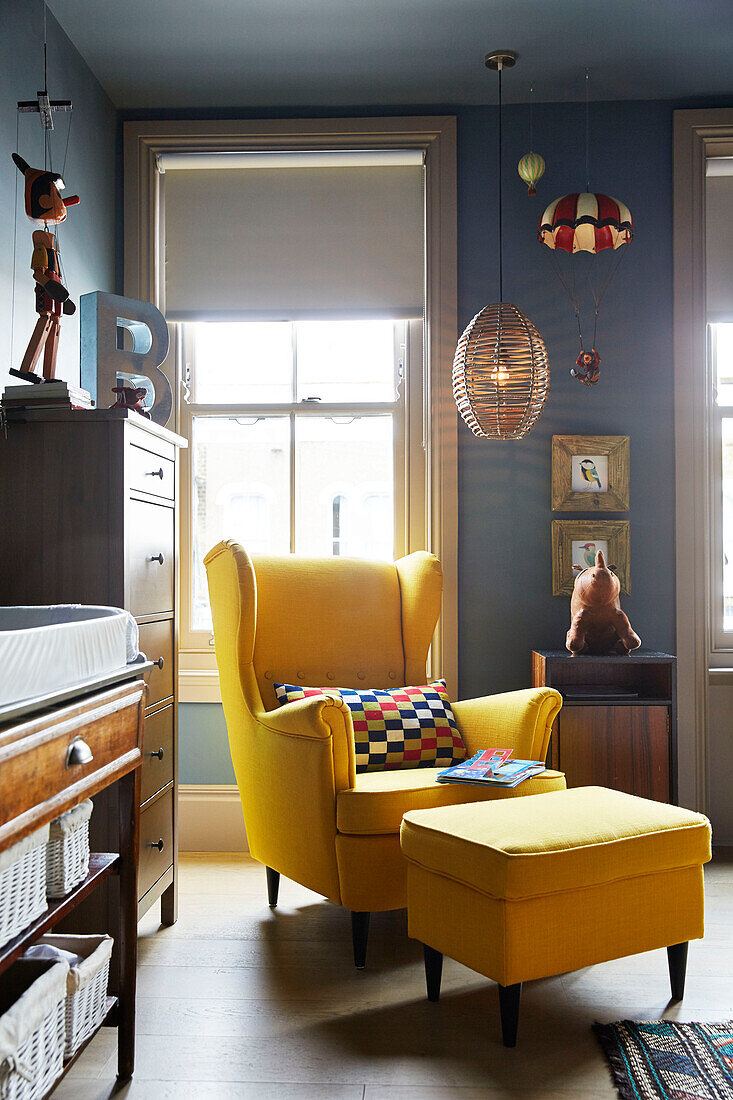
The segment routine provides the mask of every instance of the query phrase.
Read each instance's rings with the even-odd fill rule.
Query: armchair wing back
[[[342,558],[250,557],[240,545],[230,541],[217,544],[206,556],[215,637],[237,638],[236,647],[227,644],[224,663],[228,665],[227,674],[239,679],[246,704],[253,713],[277,708],[272,684],[277,681],[314,687],[388,688],[425,681],[427,655],[439,613],[442,594],[442,572],[439,560],[426,552],[417,552],[392,564]],[[219,646],[216,655],[222,675]]]
[[[228,540],[215,546],[204,558],[208,578],[221,691],[234,767],[241,796],[250,851],[262,862],[340,902],[340,890],[335,845],[337,792],[354,786],[353,728],[349,709],[338,699],[310,698],[278,708],[272,683],[278,681],[314,687],[388,688],[425,682],[427,656],[442,599],[442,572],[439,560],[422,551],[391,563],[347,559],[251,558],[239,544]]]

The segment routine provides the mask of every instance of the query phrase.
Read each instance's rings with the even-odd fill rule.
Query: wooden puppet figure
[[[60,327],[61,314],[74,314],[76,307],[69,297],[69,292],[62,282],[57,237],[47,226],[60,224],[66,217],[67,207],[78,204],[80,198],[74,195],[64,199],[59,193],[65,185],[59,174],[30,167],[18,154],[13,154],[13,160],[25,178],[25,208],[27,216],[34,224],[44,226],[32,234],[34,249],[31,262],[36,288],[36,309],[38,320],[19,369],[10,368],[10,373],[31,382],[41,381],[33,370],[43,350],[43,380],[54,379]]]

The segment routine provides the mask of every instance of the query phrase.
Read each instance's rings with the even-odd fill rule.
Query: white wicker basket
[[[45,1096],[61,1073],[63,1066],[65,1027],[64,1015],[68,965],[62,962],[24,961],[5,972],[0,999],[0,1100],[36,1100]]]
[[[46,846],[50,828],[46,825],[10,848],[0,854],[0,947],[15,937],[47,909],[46,892]]]
[[[91,800],[86,800],[51,822],[46,855],[46,892],[49,898],[58,898],[66,895],[85,878],[88,872],[90,851],[89,840],[89,822],[93,808]]]
[[[113,940],[109,935],[56,935],[50,934],[40,938],[25,958],[40,958],[43,948],[72,953],[83,958],[80,964],[71,963],[67,980],[65,1010],[66,1033],[64,1055],[69,1058],[101,1024],[106,1014],[106,1000]]]

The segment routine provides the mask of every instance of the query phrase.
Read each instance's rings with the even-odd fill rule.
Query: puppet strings
[[[551,264],[573,307],[577,323],[581,350],[584,350],[579,295],[576,285],[575,256],[569,256],[568,274],[566,274],[555,250],[548,250]],[[597,329],[600,306],[609,286],[619,267],[627,250],[619,247],[616,251],[613,261],[609,265],[604,278],[597,290],[588,273],[585,278],[585,283],[593,300],[594,306],[594,322],[592,347],[596,346]]]
[[[14,365],[14,333],[15,311],[16,270],[17,262],[17,237],[18,215],[18,186],[19,172],[15,171],[15,178],[14,222],[13,239],[13,260],[12,279],[11,302],[11,320],[10,349],[11,365]],[[16,111],[16,152],[19,152],[19,113]]]

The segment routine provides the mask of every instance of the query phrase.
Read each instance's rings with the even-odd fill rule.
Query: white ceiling
[[[595,99],[677,98],[699,95],[733,95],[733,0],[50,0],[48,5],[118,108],[336,106],[434,104],[456,105],[495,102],[496,76],[483,67],[484,53],[500,46],[519,52],[519,65],[504,77],[505,100],[525,101],[532,81],[538,102],[583,99],[585,66],[591,67],[591,96]]]

